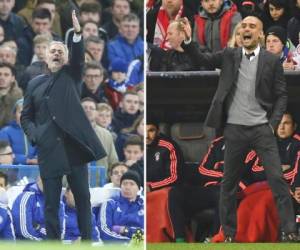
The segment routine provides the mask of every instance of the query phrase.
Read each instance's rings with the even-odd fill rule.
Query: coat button
[[[49,96],[44,97],[47,99],[49,99]]]
[[[54,116],[52,116],[52,119],[55,120],[57,118]]]
[[[56,140],[59,141],[62,139],[59,137],[57,137]]]

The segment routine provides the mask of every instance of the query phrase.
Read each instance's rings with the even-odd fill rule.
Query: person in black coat
[[[259,157],[263,160],[268,181],[275,198],[281,223],[282,240],[294,242],[298,240],[296,233],[296,227],[293,206],[287,183],[283,179],[280,160],[274,132],[282,117],[287,105],[287,91],[282,67],[279,58],[259,47],[259,42],[263,34],[263,24],[256,16],[248,16],[242,20],[241,29],[242,48],[229,48],[217,53],[201,53],[191,42],[191,28],[186,18],[185,25],[186,39],[183,46],[184,50],[198,58],[199,64],[205,63],[221,70],[218,86],[206,119],[206,125],[217,129],[224,129],[225,146],[224,165],[224,176],[221,184],[220,203],[220,218],[226,242],[234,242],[237,229],[237,216],[236,212],[237,206],[236,195],[238,184],[241,178],[241,171],[246,154],[252,149],[256,151]]]
[[[40,173],[45,189],[45,218],[47,237],[49,239],[60,239],[59,219],[58,214],[59,203],[62,186],[62,176],[66,174],[69,185],[74,195],[75,200],[78,213],[78,222],[81,235],[83,240],[91,240],[91,209],[89,188],[88,181],[88,170],[86,163],[103,158],[106,154],[101,143],[96,135],[87,118],[80,104],[80,96],[84,58],[83,40],[81,33],[81,29],[74,10],[72,14],[73,25],[75,32],[71,52],[70,64],[66,65],[68,58],[68,52],[67,48],[63,43],[55,41],[50,44],[46,54],[46,62],[51,73],[48,75],[42,75],[37,77],[30,81],[24,99],[24,106],[21,117],[21,124],[26,134],[32,143],[37,145]]]

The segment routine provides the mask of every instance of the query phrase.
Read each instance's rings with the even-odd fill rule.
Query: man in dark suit
[[[256,16],[248,16],[242,20],[241,29],[242,48],[228,48],[215,54],[201,53],[195,44],[191,42],[191,29],[187,19],[185,19],[185,27],[186,39],[183,48],[189,53],[194,55],[199,64],[207,64],[221,69],[218,87],[206,119],[206,124],[217,129],[224,129],[225,147],[225,158],[224,175],[221,185],[220,210],[220,217],[226,242],[234,242],[237,228],[237,219],[236,210],[237,204],[236,197],[237,185],[240,180],[243,162],[249,149],[254,149],[262,160],[268,180],[276,202],[281,223],[282,241],[297,241],[296,228],[293,208],[288,186],[284,181],[274,132],[280,121],[287,105],[287,97],[286,84],[283,73],[283,69],[279,59],[259,46],[259,41],[263,35],[263,24]]]
[[[88,162],[99,159],[106,155],[101,143],[96,135],[87,118],[80,104],[80,94],[84,61],[84,50],[80,26],[74,10],[72,14],[73,25],[75,32],[71,52],[70,62],[67,66],[68,56],[68,49],[63,43],[55,41],[50,44],[46,54],[46,62],[51,73],[48,75],[41,75],[30,81],[27,90],[24,100],[24,104],[21,119],[21,124],[25,132],[32,143],[37,145],[40,173],[44,185],[45,203],[45,218],[47,237],[49,239],[60,239],[59,219],[58,214],[59,204],[62,185],[62,177],[65,173],[74,196],[78,213],[78,223],[81,234],[81,239],[86,240],[91,239],[91,211],[90,196],[88,182],[88,170],[86,164]]]

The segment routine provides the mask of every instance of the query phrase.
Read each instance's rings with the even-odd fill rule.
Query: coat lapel
[[[256,81],[255,86],[257,87],[260,81],[260,79],[262,75],[263,69],[265,62],[265,58],[264,54],[265,52],[261,47],[258,57],[258,61],[257,68]]]

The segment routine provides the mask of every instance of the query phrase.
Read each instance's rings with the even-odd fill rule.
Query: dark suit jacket
[[[189,53],[194,56],[194,60],[200,65],[206,64],[211,67],[221,69],[218,86],[217,90],[214,97],[205,122],[207,126],[217,128],[223,128],[227,119],[226,116],[227,110],[224,110],[227,97],[238,78],[240,64],[242,57],[242,48],[227,48],[222,51],[213,54],[211,53],[201,53],[198,47],[198,45],[192,42],[188,45],[183,45],[183,48]],[[260,50],[257,70],[255,95],[258,101],[258,102],[267,113],[267,117],[271,126],[275,129],[279,123],[286,108],[287,102],[287,95],[286,84],[283,72],[283,68],[278,57],[261,48]]]
[[[82,74],[84,62],[83,41],[77,43],[73,43],[71,54],[70,65],[65,65],[62,69],[55,73],[50,75],[42,75],[35,78],[29,82],[28,88],[24,98],[24,102],[21,120],[22,127],[33,144],[37,143],[41,176],[45,178],[59,176],[70,171],[70,165],[81,165],[85,163],[103,158],[106,154],[99,140],[85,114],[80,102],[80,94],[82,86]]]

